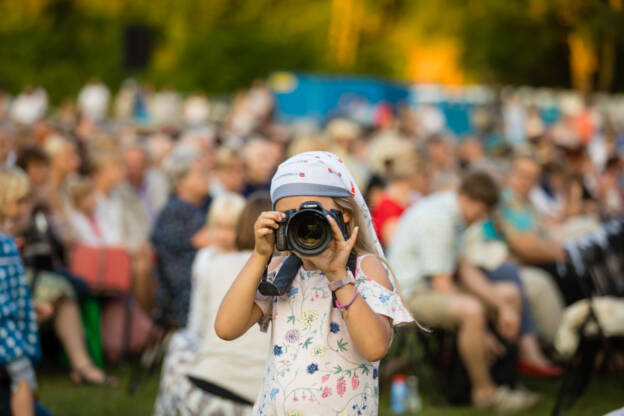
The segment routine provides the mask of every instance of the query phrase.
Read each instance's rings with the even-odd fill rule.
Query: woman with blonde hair
[[[34,306],[40,321],[52,320],[55,332],[66,351],[72,368],[70,376],[75,383],[84,384],[113,385],[117,382],[93,364],[87,352],[84,332],[74,289],[64,277],[49,270],[44,270],[36,272],[27,268],[25,276],[30,286],[34,302]],[[19,236],[29,223],[30,212],[29,207],[30,184],[25,173],[20,168],[0,168],[0,232],[5,233],[19,241]]]

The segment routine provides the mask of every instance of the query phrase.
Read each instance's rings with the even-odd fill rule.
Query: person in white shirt
[[[190,95],[185,101],[183,105],[183,118],[185,123],[191,126],[197,126],[205,124],[208,120],[210,113],[210,104],[203,93],[195,93]]]
[[[34,89],[28,86],[24,91],[16,97],[12,104],[11,111],[11,118],[17,123],[25,125],[31,125],[43,118],[48,108],[48,99],[46,91],[40,87]]]
[[[96,193],[92,182],[86,178],[71,185],[70,190],[72,209],[69,216],[70,223],[77,243],[95,247],[101,247],[105,245],[100,224],[99,224],[95,215],[96,207]]]
[[[251,254],[254,244],[253,225],[260,212],[272,209],[268,193],[259,192],[250,196],[248,202],[240,212],[242,197],[231,194],[219,197],[213,202],[209,216],[209,226],[213,231],[215,244],[211,247],[200,250],[195,259],[193,267],[193,294],[188,326],[173,336],[163,368],[160,389],[153,416],[204,415],[246,416],[251,415],[253,403],[259,392],[266,362],[266,353],[270,340],[268,335],[260,331],[259,327],[253,328],[235,341],[224,341],[217,336],[214,329],[215,318],[221,301],[240,270]],[[234,217],[239,217],[234,227],[232,221]]]
[[[108,111],[110,96],[110,92],[107,86],[102,83],[96,78],[91,80],[83,87],[78,96],[78,106],[82,115],[93,122],[99,122],[106,118]]]
[[[154,223],[158,214],[165,205],[171,191],[171,185],[165,173],[161,170],[153,167],[150,156],[146,148],[138,144],[134,144],[126,148],[123,153],[123,161],[126,175],[126,179],[120,188],[123,194],[129,194],[127,199],[131,198],[141,205],[134,208],[135,214],[148,218],[150,226]],[[143,238],[147,241],[147,233]],[[144,231],[149,232],[149,228]]]
[[[117,152],[111,150],[94,152],[91,160],[93,167],[93,172],[92,176],[96,193],[96,197],[95,218],[101,229],[101,239],[105,245],[110,246],[125,247],[127,232],[125,226],[121,199],[117,188],[124,177],[123,166]]]
[[[165,126],[177,124],[180,120],[180,116],[182,104],[181,98],[179,93],[170,87],[165,87],[164,89],[154,94],[154,95],[150,103],[151,114],[152,112],[155,124]]]
[[[400,221],[389,248],[388,258],[402,288],[409,308],[415,318],[425,325],[457,332],[457,346],[471,383],[472,402],[478,408],[502,411],[518,411],[530,408],[539,400],[536,394],[496,385],[489,372],[487,357],[500,355],[504,350],[501,345],[488,331],[486,310],[495,311],[497,318],[494,323],[500,336],[508,342],[515,343],[520,329],[519,308],[519,291],[507,282],[491,283],[485,275],[462,255],[462,236],[466,226],[483,219],[491,212],[498,200],[498,187],[490,176],[481,172],[472,172],[464,177],[458,192],[449,191],[433,194],[407,210]]]

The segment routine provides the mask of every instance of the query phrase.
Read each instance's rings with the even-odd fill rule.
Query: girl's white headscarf
[[[333,153],[321,151],[312,151],[296,155],[281,163],[272,179],[270,193],[273,206],[281,198],[295,196],[349,197],[354,198],[364,219],[370,235],[373,239],[379,256],[384,257],[383,251],[373,226],[370,212],[362,195],[351,174],[341,159]]]

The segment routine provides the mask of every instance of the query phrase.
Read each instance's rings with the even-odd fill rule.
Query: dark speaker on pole
[[[124,36],[124,67],[127,69],[144,69],[148,66],[153,48],[154,34],[152,29],[146,25],[138,24],[133,24],[125,27]]]

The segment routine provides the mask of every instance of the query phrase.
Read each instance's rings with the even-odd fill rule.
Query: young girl
[[[383,265],[382,251],[374,235],[369,211],[349,172],[339,158],[329,152],[307,152],[295,156],[280,165],[271,182],[271,199],[276,211],[261,213],[255,225],[255,247],[252,255],[223,300],[215,324],[215,330],[221,338],[231,340],[240,336],[257,322],[273,321],[270,353],[260,393],[254,407],[254,415],[378,415],[378,361],[387,353],[394,325],[413,321],[393,287]],[[314,257],[300,257],[303,263],[286,295],[272,298],[257,294],[256,290],[274,249],[274,233],[286,210],[297,209],[304,201],[317,201],[327,210],[336,209],[342,211],[349,238],[345,240],[335,221],[328,216],[333,232],[333,240],[326,252]],[[351,251],[358,255],[355,276],[345,268]],[[274,258],[269,267],[269,278],[279,270],[283,258]]]
[[[216,256],[236,251],[236,233],[237,223],[245,205],[245,199],[238,194],[226,193],[215,198],[211,204],[207,217],[206,228],[210,231],[212,244],[199,250],[193,262],[192,271],[192,285],[190,307],[187,328],[196,333],[204,332],[205,323],[201,312],[205,306],[199,295],[206,283],[201,281],[203,276],[208,275],[214,267],[212,263]]]

